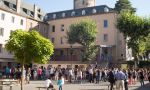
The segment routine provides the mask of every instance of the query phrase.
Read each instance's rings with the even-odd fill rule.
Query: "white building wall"
[[[0,54],[0,58],[12,58],[13,57],[10,53],[6,52],[6,50],[4,48],[5,45],[7,40],[9,39],[10,33],[12,31],[13,31],[17,29],[21,29],[25,30],[26,28],[26,18],[21,16],[16,15],[12,13],[6,12],[7,11],[0,10],[0,28],[4,28],[4,32],[3,36],[0,36],[0,44],[2,44],[3,48],[2,52]],[[1,20],[1,13],[4,13],[5,15],[5,19],[3,20]],[[15,17],[14,23],[12,23],[11,18],[12,20],[12,16]],[[23,25],[20,24],[21,18],[23,21]]]

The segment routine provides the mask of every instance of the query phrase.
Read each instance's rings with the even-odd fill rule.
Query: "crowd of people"
[[[141,84],[141,86],[144,86],[144,81],[148,79],[150,83],[150,69],[146,68],[134,69],[128,69],[110,68],[111,69],[105,68],[101,68],[97,66],[95,66],[89,65],[89,66],[85,68],[81,67],[73,68],[66,68],[56,67],[58,68],[52,67],[41,67],[35,68],[29,69],[31,68],[25,68],[21,74],[21,68],[7,67],[3,68],[1,72],[0,71],[1,78],[9,78],[18,79],[18,82],[20,82],[21,76],[22,75],[26,83],[30,83],[30,79],[33,80],[47,80],[49,79],[50,81],[53,80],[57,81],[57,85],[58,84],[60,89],[58,90],[62,90],[62,85],[63,85],[65,81],[68,81],[70,83],[76,83],[81,84],[86,82],[98,84],[101,82],[99,81],[108,82],[110,83],[110,90],[113,90],[115,84],[117,89],[118,90],[123,90],[123,88],[126,90],[128,90],[128,85],[132,85],[137,83],[135,82],[139,81]]]

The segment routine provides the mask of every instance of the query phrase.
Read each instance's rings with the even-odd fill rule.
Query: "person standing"
[[[144,71],[142,70],[141,69],[139,73],[139,77],[141,85],[142,86],[144,86]]]
[[[58,79],[57,84],[59,86],[59,90],[63,90],[62,89],[63,80],[62,82],[62,77],[61,75]]]
[[[125,75],[124,86],[125,90],[128,90],[128,74],[127,70],[123,70],[123,71]]]
[[[72,83],[72,80],[73,72],[71,67],[69,70],[69,82]]]
[[[9,78],[10,74],[10,68],[8,66],[5,68],[6,78]]]
[[[99,84],[100,78],[100,70],[98,68],[96,71],[96,83]]]
[[[121,69],[119,69],[115,76],[115,77],[117,81],[116,82],[116,86],[117,90],[124,90],[124,81],[126,78],[124,77],[126,77],[124,73],[123,73]]]
[[[94,71],[93,73],[93,68],[90,66],[88,70],[89,76],[89,82],[92,83],[93,81],[93,75]]]
[[[79,69],[77,74],[79,83],[82,84],[82,73],[81,69]]]
[[[39,66],[39,68],[37,72],[39,81],[40,79],[41,81],[42,70]]]
[[[113,86],[115,83],[115,77],[113,72],[113,68],[109,71],[108,76],[108,80],[110,83],[110,90],[113,90]]]

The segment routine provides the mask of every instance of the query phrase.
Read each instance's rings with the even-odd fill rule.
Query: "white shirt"
[[[72,69],[71,68],[69,71],[69,75],[71,75],[72,77],[73,73]]]
[[[45,79],[45,87],[50,87],[48,86],[52,83],[51,80],[47,79],[46,81]]]
[[[54,74],[54,69],[52,67],[50,70],[50,74]]]
[[[78,76],[82,78],[82,71],[78,71]]]
[[[91,67],[89,70],[90,75],[91,74],[93,74],[93,69]]]
[[[64,83],[64,78],[62,76],[62,86]]]

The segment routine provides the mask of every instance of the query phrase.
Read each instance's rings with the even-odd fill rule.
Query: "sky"
[[[72,9],[73,9],[73,0],[23,0],[24,2],[32,4],[35,4],[42,9],[47,13],[61,11]],[[150,0],[130,0],[130,3],[131,1],[133,7],[137,9],[137,15],[141,16],[148,17],[150,16]],[[96,4],[97,6],[100,5],[106,5],[112,8],[114,8],[116,1],[119,1],[117,0],[96,0]]]

